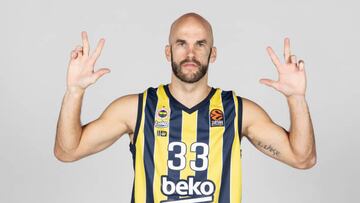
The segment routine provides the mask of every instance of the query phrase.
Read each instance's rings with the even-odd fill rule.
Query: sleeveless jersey
[[[168,85],[161,84],[155,88],[151,87],[139,94],[138,112],[133,141],[130,145],[130,150],[132,154],[134,171],[134,178],[131,201],[133,203],[197,203],[203,202],[226,203],[241,203],[242,193],[241,135],[242,119],[242,99],[232,91],[225,91],[219,88],[212,88],[208,96],[192,108],[188,108],[175,99],[169,91]]]

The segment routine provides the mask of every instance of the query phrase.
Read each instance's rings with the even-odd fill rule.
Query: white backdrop
[[[212,86],[235,91],[239,95],[259,103],[277,123],[289,128],[289,113],[285,97],[278,92],[257,82],[261,78],[277,78],[276,71],[265,50],[266,46],[271,45],[278,55],[282,57],[283,37],[290,36],[293,53],[305,61],[308,81],[307,98],[315,130],[318,158],[317,165],[309,170],[294,169],[257,151],[245,138],[242,143],[243,153],[243,203],[321,203],[357,202],[359,176],[359,102],[360,98],[359,83],[359,52],[360,38],[358,2],[349,0],[296,1],[292,0],[254,1],[122,1],[118,0],[90,1],[51,1],[47,0],[19,1],[4,0],[0,4],[0,44],[0,202],[8,203],[23,202],[46,203],[74,202],[101,203],[130,202],[133,176],[131,154],[128,147],[129,139],[126,135],[105,150],[74,163],[60,163],[52,154],[57,120],[66,86],[66,72],[70,51],[81,42],[80,33],[83,29],[88,32],[91,44],[93,48],[101,36],[106,39],[105,47],[97,64],[97,68],[108,67],[112,72],[102,78],[88,89],[84,98],[81,117],[83,124],[96,119],[110,102],[122,95],[141,92],[147,87],[170,82],[171,68],[164,55],[170,24],[182,14],[193,11],[207,18],[214,28],[215,45],[218,49],[218,58],[215,64],[210,65],[209,81]]]

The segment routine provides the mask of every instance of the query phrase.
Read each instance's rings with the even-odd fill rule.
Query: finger
[[[78,58],[80,54],[81,56],[82,52],[81,54],[82,50],[82,49],[80,45],[78,45],[78,47],[77,45],[73,51],[72,49],[70,56],[72,61],[72,59],[74,59]]]
[[[290,40],[289,38],[285,38],[284,41],[284,57],[285,63],[290,63],[290,58],[291,54],[290,47]]]
[[[76,52],[78,56],[82,56],[83,54],[83,47],[79,45],[77,45],[75,49],[75,53]]]
[[[271,47],[267,47],[267,51],[272,61],[277,68],[280,67],[281,63],[279,59]]]
[[[91,57],[92,59],[93,64],[98,58],[100,55],[104,45],[105,41],[106,40],[102,38],[98,43],[98,44],[94,52]]]
[[[278,89],[278,83],[276,81],[269,79],[261,79],[258,81],[262,84],[264,84],[275,89]]]
[[[297,58],[296,55],[291,55],[290,58],[290,62],[294,64],[298,63],[297,62]]]
[[[72,50],[71,53],[71,59],[76,59],[77,56],[77,52],[74,50]]]
[[[84,48],[80,45],[77,45],[75,48],[75,50],[80,51],[84,50],[82,49]]]
[[[80,34],[82,35],[83,51],[84,55],[89,55],[89,44],[88,39],[87,32],[84,31]]]
[[[105,74],[112,72],[109,70],[111,69],[106,68],[102,68],[100,69],[95,72],[94,73],[92,76],[93,77],[93,81],[95,82],[101,77]]]
[[[303,60],[299,60],[299,66],[298,66],[300,71],[303,71],[304,69],[304,67],[305,65]]]

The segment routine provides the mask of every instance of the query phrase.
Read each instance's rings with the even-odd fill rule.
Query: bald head
[[[206,19],[199,15],[195,13],[188,13],[181,16],[173,22],[170,29],[169,40],[169,44],[171,44],[175,42],[176,38],[177,38],[182,35],[187,34],[201,34],[207,37],[211,46],[213,45],[213,35],[212,28],[210,24]]]

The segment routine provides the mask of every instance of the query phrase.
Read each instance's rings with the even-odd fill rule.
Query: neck
[[[207,79],[207,74],[201,79],[197,82],[193,83],[187,83],[180,80],[173,74],[171,79],[171,83],[169,85],[169,90],[173,97],[184,105],[189,108],[191,108],[197,104],[207,97],[211,90],[211,88],[208,84]]]

